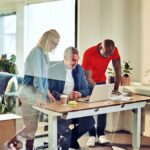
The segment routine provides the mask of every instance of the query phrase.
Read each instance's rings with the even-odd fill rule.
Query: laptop
[[[113,91],[114,85],[115,84],[102,84],[100,85],[95,85],[92,92],[90,96],[80,98],[76,101],[82,102],[86,102],[88,103],[101,101],[109,99],[112,89]]]

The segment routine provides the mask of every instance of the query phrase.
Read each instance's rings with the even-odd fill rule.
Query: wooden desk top
[[[75,111],[84,110],[96,108],[106,107],[109,106],[113,106],[122,104],[135,103],[133,102],[149,101],[150,99],[150,97],[148,96],[137,95],[133,95],[131,100],[127,101],[107,101],[107,100],[99,102],[89,103],[78,102],[78,103],[79,104],[72,106],[68,104],[65,106],[61,105],[60,102],[60,101],[49,103],[48,103],[44,106],[40,108],[42,108],[54,111],[54,112],[63,113],[71,112]]]

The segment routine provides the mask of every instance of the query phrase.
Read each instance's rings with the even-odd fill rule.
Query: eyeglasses
[[[55,48],[58,44],[58,42],[52,41],[51,41]]]

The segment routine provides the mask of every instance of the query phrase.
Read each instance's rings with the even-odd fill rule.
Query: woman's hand
[[[49,90],[48,93],[49,102],[53,102],[56,101],[56,100],[52,94],[51,94]]]
[[[41,106],[45,106],[46,104],[46,102],[40,99],[36,99],[36,105]]]
[[[47,103],[43,100],[42,99],[42,93],[41,93],[37,91],[36,94],[36,100],[35,101],[36,105],[41,106],[47,105],[45,104]]]

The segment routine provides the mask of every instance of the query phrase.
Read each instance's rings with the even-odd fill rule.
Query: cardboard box
[[[2,145],[6,142],[8,141],[16,135],[16,119],[18,119],[22,117],[12,114],[2,114],[4,115],[0,115],[0,145]]]

